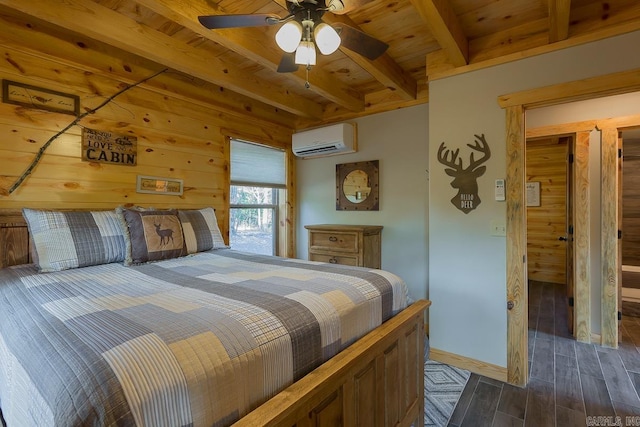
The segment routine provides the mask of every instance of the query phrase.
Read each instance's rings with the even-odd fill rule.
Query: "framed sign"
[[[2,80],[2,99],[4,103],[14,104],[29,107],[55,112],[69,114],[77,116],[79,115],[80,104],[78,96],[38,87],[9,80]]]
[[[113,133],[112,132],[83,128],[82,139],[82,161],[116,164],[130,166],[136,166],[137,162],[137,138],[132,136]]]
[[[526,207],[537,207],[541,206],[540,195],[540,182],[526,182]]]
[[[336,165],[336,210],[360,210],[379,211],[379,160],[340,164]]]
[[[183,195],[183,180],[171,178],[165,178],[149,176],[145,176],[137,175],[137,181],[136,190],[138,193],[171,195]]]

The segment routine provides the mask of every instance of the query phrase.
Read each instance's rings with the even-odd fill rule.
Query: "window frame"
[[[296,214],[295,210],[296,190],[295,180],[296,158],[292,151],[291,144],[291,129],[270,135],[272,139],[262,141],[256,136],[226,129],[224,133],[226,138],[225,151],[225,156],[227,163],[227,183],[225,194],[225,202],[227,213],[224,223],[226,228],[225,233],[228,240],[230,235],[230,185],[240,185],[248,183],[231,182],[231,141],[234,140],[277,150],[283,151],[285,156],[285,182],[282,188],[278,187],[278,197],[279,205],[277,211],[278,222],[274,224],[277,228],[277,239],[276,256],[296,258]]]
[[[231,209],[272,209],[272,255],[278,255],[279,241],[279,237],[280,233],[278,232],[279,216],[281,205],[279,200],[282,190],[287,190],[282,186],[271,186],[263,184],[249,183],[241,183],[230,181],[230,195],[231,193],[231,187],[253,187],[268,188],[272,189],[272,204],[235,204],[230,202],[229,207],[230,211],[229,218],[231,223]],[[229,238],[229,242],[231,245],[231,225],[230,223]]]

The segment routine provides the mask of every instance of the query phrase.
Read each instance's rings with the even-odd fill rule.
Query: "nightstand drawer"
[[[308,258],[312,261],[325,262],[335,264],[354,266],[358,266],[358,258],[354,256],[354,257],[339,255],[330,255],[322,254],[310,253]]]
[[[358,234],[349,232],[323,232],[313,231],[310,234],[309,248],[313,250],[327,250],[331,251],[356,253],[359,251],[358,244]]]
[[[381,269],[381,234],[382,226],[366,225],[317,224],[319,225],[304,225],[309,232],[308,255],[310,260],[345,265]]]

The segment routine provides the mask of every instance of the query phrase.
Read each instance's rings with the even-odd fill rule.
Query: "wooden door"
[[[555,136],[541,139],[527,140],[526,147],[526,175],[527,183],[533,185],[537,190],[532,191],[539,193],[539,197],[528,197],[527,210],[527,257],[528,279],[532,280],[563,285],[567,285],[567,205],[566,201],[568,188],[567,177],[568,138]]]
[[[618,310],[618,342],[622,342],[621,324],[622,302],[622,244],[624,236],[624,233],[622,229],[623,221],[623,141],[621,132],[618,132],[618,166],[617,170],[618,192],[617,202],[618,208],[618,249],[617,258],[618,280],[617,286]]]
[[[575,276],[574,265],[574,200],[573,196],[574,168],[575,137],[571,136],[567,138],[567,164],[566,207],[566,231],[567,235],[566,248],[566,287],[568,322],[568,328],[571,335],[575,336],[575,319],[574,315],[575,285],[574,280]]]

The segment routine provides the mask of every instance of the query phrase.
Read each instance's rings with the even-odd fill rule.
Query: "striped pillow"
[[[115,211],[48,211],[23,208],[23,215],[26,219],[36,255],[34,259],[40,272],[51,272],[93,265],[125,261],[125,239]]]
[[[210,207],[198,210],[179,210],[178,213],[182,226],[188,253],[191,254],[212,249],[228,248],[221,234],[217,221],[214,209]]]

